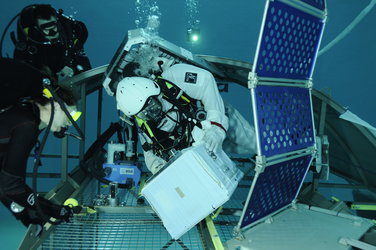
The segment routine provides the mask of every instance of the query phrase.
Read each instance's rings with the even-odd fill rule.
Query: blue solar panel
[[[323,29],[324,24],[323,20],[294,8],[284,3],[276,1],[271,1],[269,5],[267,12],[258,54],[255,71],[259,77],[265,77],[306,80],[311,77]]]
[[[295,199],[303,181],[308,168],[310,166],[312,159],[312,155],[308,155],[266,167],[265,171],[257,177],[255,186],[252,193],[240,227],[243,228],[260,219],[289,204]]]
[[[308,4],[321,10],[325,10],[325,0],[300,0]]]
[[[314,129],[312,119],[312,114],[310,94],[309,89],[296,87],[266,86],[259,85],[254,89],[255,93],[256,109],[256,121],[258,125],[258,129],[261,155],[268,157],[279,154],[290,152],[308,147],[314,145]]]

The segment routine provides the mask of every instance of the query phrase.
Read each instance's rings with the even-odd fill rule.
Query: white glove
[[[159,171],[167,162],[161,158],[152,153],[152,151],[150,150],[145,152],[144,151],[145,163],[146,165],[149,170],[150,171],[151,171],[153,175]]]
[[[58,79],[59,81],[64,79],[68,77],[72,77],[74,74],[74,73],[73,69],[67,66],[65,66],[61,71],[57,72]]]
[[[203,123],[202,121],[204,135],[203,140],[205,142],[205,146],[208,151],[216,152],[221,149],[222,149],[222,144],[226,136],[226,132],[220,127],[219,126],[208,123],[208,121],[204,121]]]

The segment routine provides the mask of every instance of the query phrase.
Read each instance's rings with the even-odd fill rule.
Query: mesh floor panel
[[[234,236],[233,231],[234,233],[234,229],[238,222],[240,218],[240,216],[228,215],[220,215],[214,222],[219,236],[222,242],[225,242],[233,238]]]
[[[235,191],[230,200],[224,204],[223,208],[224,208],[223,212],[215,219],[213,221],[219,236],[222,242],[225,242],[233,238],[233,234],[235,226],[236,226],[240,219],[241,209],[243,209],[245,201],[246,201],[249,190],[250,185],[250,181],[243,181],[240,183],[243,187],[238,187]]]
[[[107,213],[97,212],[96,214],[76,215],[73,219],[71,223],[64,223],[55,227],[53,232],[49,236],[43,243],[39,249],[126,249],[134,250],[141,249],[191,249],[198,250],[208,248],[205,242],[212,239],[204,239],[199,227],[194,227],[184,235],[177,241],[173,240],[164,227],[162,222],[155,213],[142,213],[133,211],[129,213]],[[223,205],[225,212],[214,220],[215,225],[222,243],[232,238],[233,230],[240,218],[240,212],[246,200],[252,177],[248,177],[240,181],[239,186],[235,191],[230,200]],[[107,197],[109,193],[109,188],[95,180],[92,180],[81,194],[76,198],[80,204],[91,205],[97,205]],[[128,209],[132,208],[149,207],[146,199],[142,205],[137,203],[138,198],[138,187],[132,190],[118,189],[119,206],[124,206]],[[249,166],[243,167],[244,163],[239,169],[249,168]],[[100,206],[108,206],[108,204],[101,204]]]
[[[164,228],[161,221],[154,214],[110,214],[105,213],[92,215],[76,216],[71,223],[67,223],[57,226],[48,239],[43,242],[42,249],[136,249],[205,249],[197,228],[193,228],[178,241],[172,241],[168,233]]]

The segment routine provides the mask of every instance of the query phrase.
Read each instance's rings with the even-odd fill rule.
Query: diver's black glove
[[[62,220],[66,222],[71,222],[71,218],[73,217],[74,213],[74,209],[68,206],[62,206],[60,209],[60,213],[54,216],[57,220],[58,219]]]

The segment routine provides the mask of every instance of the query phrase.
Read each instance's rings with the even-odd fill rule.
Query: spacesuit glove
[[[226,136],[225,130],[221,127],[220,123],[219,125],[210,124],[210,126],[206,125],[207,126],[203,126],[204,135],[203,140],[205,143],[206,149],[209,151],[216,152],[221,149],[222,149],[222,145],[224,140]]]
[[[73,69],[67,66],[64,66],[64,67],[61,71],[57,72],[58,78],[59,81],[64,79],[68,77],[72,77],[74,74],[74,73]]]
[[[159,158],[155,160],[152,165],[150,169],[152,173],[152,174],[156,174],[167,162],[164,160],[160,158]]]
[[[152,174],[156,174],[167,162],[163,159],[157,156],[150,151],[146,151],[144,154],[145,159],[145,163],[147,167],[152,173]]]

